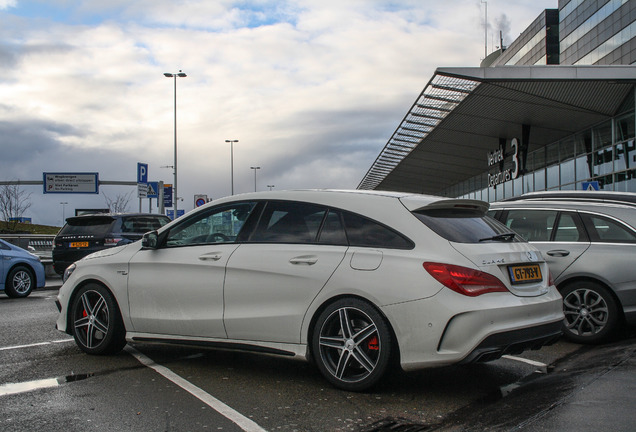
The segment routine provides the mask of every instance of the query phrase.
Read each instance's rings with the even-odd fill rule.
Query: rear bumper
[[[484,340],[465,358],[460,363],[462,364],[491,361],[499,358],[504,355],[515,355],[527,350],[537,350],[544,346],[553,344],[558,340],[562,333],[562,319],[555,322],[528,328],[515,330],[494,334],[488,337]]]
[[[508,293],[491,293],[476,297],[462,296],[450,290],[443,290],[433,297],[417,301],[388,306],[382,309],[390,321],[399,342],[400,365],[406,372],[428,367],[493,360],[505,354],[519,353],[524,350],[538,348],[553,342],[560,336],[563,317],[562,297],[553,286],[547,294],[535,297],[518,297]]]

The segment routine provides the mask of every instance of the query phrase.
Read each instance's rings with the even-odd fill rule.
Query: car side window
[[[183,222],[171,229],[166,239],[165,246],[172,247],[190,245],[222,243],[235,242],[238,235],[245,222],[255,206],[255,202],[244,202],[227,206],[213,207],[204,211],[199,212],[183,221]]]
[[[585,214],[581,214],[584,220],[592,241],[595,242],[622,243],[636,243],[636,234],[623,225],[611,219],[597,215]]]
[[[300,202],[282,201],[270,201],[266,205],[255,231],[251,237],[249,242],[286,243],[315,243],[322,222],[327,212],[327,208],[322,206]]]
[[[350,246],[374,247],[400,249],[413,249],[412,242],[395,231],[389,228],[367,218],[350,212],[343,212],[346,232]]]
[[[579,227],[576,222],[576,214],[565,212],[561,212],[557,225],[553,241],[558,242],[572,242],[587,241],[586,236],[581,232]]]
[[[325,218],[322,228],[319,235],[319,243],[323,244],[340,245],[348,245],[348,242],[342,219],[341,212],[334,210],[330,210]]]
[[[557,211],[553,210],[541,210],[513,209],[508,211],[506,218],[505,223],[510,229],[516,232],[528,241],[549,241],[551,237],[552,232],[557,215]]]

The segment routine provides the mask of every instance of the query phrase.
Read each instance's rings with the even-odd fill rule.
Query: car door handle
[[[314,256],[300,256],[291,259],[288,261],[292,264],[298,265],[302,264],[307,265],[312,265],[316,263],[318,259],[318,257]]]
[[[210,253],[199,256],[199,260],[205,261],[209,261],[209,260],[213,261],[217,261],[221,259],[222,255],[223,254],[216,252],[212,252],[214,253]]]
[[[547,254],[554,257],[564,257],[569,255],[570,253],[570,251],[566,250],[550,250],[552,251],[548,251]]]

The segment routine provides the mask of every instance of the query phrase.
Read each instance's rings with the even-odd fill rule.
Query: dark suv
[[[67,267],[74,262],[94,252],[111,247],[126,244],[139,240],[146,232],[156,230],[171,221],[166,215],[136,213],[134,214],[91,214],[67,218],[66,223],[56,236],[54,242],[52,255],[54,268],[57,273],[62,275]]]

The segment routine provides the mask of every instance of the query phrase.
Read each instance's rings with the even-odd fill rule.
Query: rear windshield
[[[123,218],[121,226],[121,233],[144,233],[158,229],[170,222],[170,218],[163,218],[143,216],[132,216]]]
[[[450,241],[460,243],[477,243],[487,241],[493,241],[492,237],[512,232],[506,226],[492,218],[480,212],[466,209],[436,209],[434,210],[422,210],[414,212],[414,215],[434,232],[444,238]],[[516,237],[507,239],[509,241],[521,241]]]
[[[82,235],[105,236],[109,231],[115,219],[111,217],[94,217],[89,218],[68,218],[66,224],[59,233],[59,235]]]

